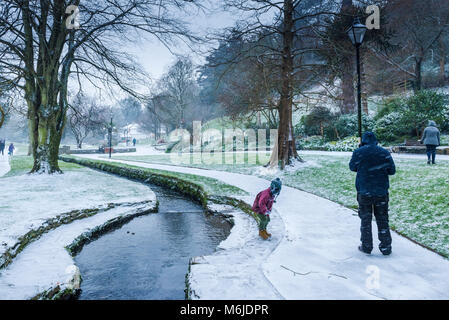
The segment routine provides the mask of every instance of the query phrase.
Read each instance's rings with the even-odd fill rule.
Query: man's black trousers
[[[375,217],[378,228],[379,248],[383,254],[387,254],[391,253],[391,245],[392,241],[389,227],[388,206],[389,199],[388,195],[382,196],[370,196],[358,194],[357,198],[359,205],[358,213],[361,220],[361,239],[363,251],[369,253],[373,250],[372,227],[372,220],[373,212]]]

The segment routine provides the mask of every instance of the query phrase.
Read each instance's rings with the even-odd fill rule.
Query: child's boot
[[[264,230],[267,236],[270,237],[272,236],[270,232],[269,234],[267,230]]]
[[[263,238],[265,240],[266,240],[270,237],[265,233],[265,230],[259,230],[259,236]]]

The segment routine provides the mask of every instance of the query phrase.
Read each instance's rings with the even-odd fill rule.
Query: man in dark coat
[[[391,243],[392,241],[389,226],[388,208],[389,196],[388,192],[389,186],[389,175],[394,175],[396,171],[395,164],[389,151],[378,146],[376,136],[371,132],[366,132],[362,138],[361,147],[354,151],[349,166],[351,171],[357,172],[356,182],[357,198],[359,205],[359,216],[361,220],[361,244],[358,249],[365,253],[370,254],[373,248],[372,232],[372,228],[371,224],[373,211],[376,218],[376,222],[378,227],[379,248],[383,255],[389,255],[391,252]]]

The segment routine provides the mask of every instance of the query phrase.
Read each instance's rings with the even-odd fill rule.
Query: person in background
[[[132,143],[133,141],[133,146],[135,147],[136,146],[136,142],[137,142],[136,138],[133,138]]]
[[[259,236],[266,240],[272,235],[267,232],[266,228],[270,220],[270,215],[274,201],[279,194],[282,188],[282,184],[281,179],[277,178],[271,182],[270,188],[269,188],[258,193],[253,204],[252,209],[256,214],[258,218],[259,222]]]
[[[12,142],[9,146],[8,151],[8,155],[12,156],[14,152],[15,148]]]
[[[421,138],[420,142],[426,145],[427,151],[426,149],[428,159],[427,164],[435,164],[436,153],[436,149],[440,144],[440,132],[436,125],[435,121],[430,120],[427,127],[425,129],[423,133],[422,140]]]
[[[6,144],[5,139],[0,139],[0,152],[3,156],[4,155],[4,151]]]
[[[350,161],[349,166],[351,171],[357,172],[356,181],[357,199],[359,206],[358,212],[361,220],[361,244],[358,248],[362,253],[370,254],[373,248],[372,229],[372,216],[374,212],[378,229],[379,249],[383,255],[389,255],[392,251],[392,240],[389,227],[388,205],[389,201],[389,175],[395,175],[396,169],[392,156],[389,151],[377,145],[377,140],[373,132],[365,132],[362,138],[361,147],[355,150]]]

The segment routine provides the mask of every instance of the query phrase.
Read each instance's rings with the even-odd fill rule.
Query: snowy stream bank
[[[61,175],[25,175],[1,178],[1,184],[8,187],[2,190],[3,196],[0,206],[0,260],[2,268],[0,270],[0,299],[29,299],[35,297],[48,298],[73,293],[79,283],[79,274],[68,251],[65,246],[79,247],[97,234],[117,224],[124,223],[133,217],[155,211],[157,207],[156,196],[147,186],[87,169],[73,170]],[[73,243],[75,238],[78,243]]]

